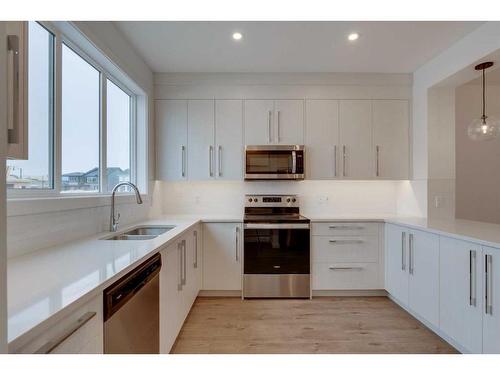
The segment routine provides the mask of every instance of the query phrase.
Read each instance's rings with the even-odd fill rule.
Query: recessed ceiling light
[[[236,32],[232,34],[232,38],[235,40],[237,40],[237,41],[242,39],[243,35],[239,32]]]
[[[355,33],[350,33],[347,38],[348,38],[349,41],[354,41],[358,39],[359,38],[359,34],[354,32]]]

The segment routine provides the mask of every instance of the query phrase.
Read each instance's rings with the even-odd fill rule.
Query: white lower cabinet
[[[201,271],[201,249],[196,245],[200,243],[196,239],[200,230],[198,225],[194,230],[189,231],[175,242],[160,252],[162,256],[162,268],[160,272],[160,353],[169,353],[200,289]]]
[[[463,348],[464,351],[472,353],[482,353],[482,345],[483,284],[482,279],[483,260],[481,246],[473,243],[445,237],[440,237],[440,280],[439,284],[440,304],[440,330]]]
[[[43,332],[36,338],[28,342],[15,347],[9,346],[9,352],[29,354],[37,353],[42,354],[103,354],[103,302],[102,295],[100,295],[63,318],[54,325]]]
[[[404,306],[409,308],[419,316],[437,327],[439,322],[439,236],[431,233],[406,228],[388,223],[386,231],[386,287],[390,294],[398,300]]]
[[[242,282],[243,232],[241,223],[205,223],[203,226],[203,290],[241,291]]]
[[[482,303],[484,307],[483,322],[483,353],[500,353],[500,288],[497,286],[500,286],[500,249],[487,247],[483,247],[483,256],[484,268],[483,279],[485,284],[484,287],[483,300],[478,299],[479,303]]]

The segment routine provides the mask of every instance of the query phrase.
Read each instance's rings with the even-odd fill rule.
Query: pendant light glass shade
[[[485,80],[485,69],[493,66],[493,62],[485,62],[476,66],[474,70],[482,70],[482,117],[474,119],[468,127],[468,135],[471,140],[478,141],[490,140],[495,138],[500,135],[500,121],[492,117],[486,116],[485,111],[486,107]]]

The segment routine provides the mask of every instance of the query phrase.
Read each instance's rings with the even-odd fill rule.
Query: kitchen
[[[327,21],[56,21],[0,21],[2,77],[1,101],[5,130],[6,180],[0,184],[3,192],[0,228],[2,232],[1,353],[22,354],[500,354],[500,324],[497,261],[500,257],[500,218],[497,201],[495,163],[500,135],[498,119],[500,24],[493,21]]]

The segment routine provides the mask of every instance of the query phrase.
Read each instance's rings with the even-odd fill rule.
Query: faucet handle
[[[118,213],[115,220],[115,224],[118,224],[120,219],[120,213]]]

